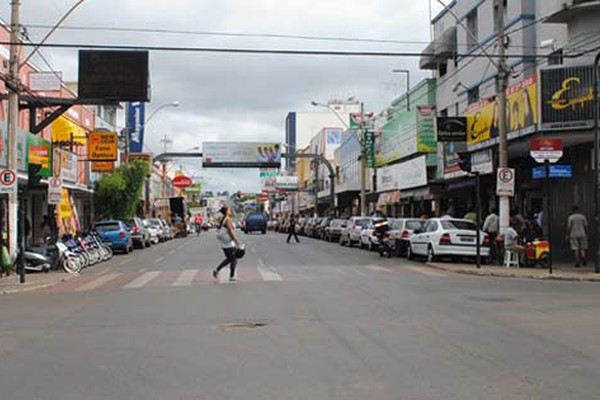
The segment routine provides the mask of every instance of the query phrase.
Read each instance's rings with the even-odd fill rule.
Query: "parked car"
[[[160,240],[159,237],[159,231],[157,227],[151,224],[149,220],[148,219],[144,219],[143,221],[144,225],[150,234],[151,242],[155,244],[158,244]]]
[[[124,222],[119,220],[108,220],[96,222],[94,225],[93,230],[98,233],[103,243],[111,247],[112,250],[122,250],[127,254],[133,250],[133,245],[132,236]]]
[[[162,242],[167,240],[166,235],[169,233],[167,233],[163,224],[159,218],[149,218],[148,222],[152,228],[153,228],[157,231],[158,241]]]
[[[329,224],[324,230],[324,240],[331,242],[338,241],[340,240],[341,233],[343,229],[347,227],[347,221],[342,219],[333,219]]]
[[[296,233],[299,235],[304,235],[305,233],[305,227],[307,220],[307,218],[301,217],[303,218],[299,218],[296,224]]]
[[[362,230],[360,233],[360,241],[359,243],[361,248],[366,248],[370,251],[375,250],[379,244],[379,239],[375,233],[375,227],[372,219]],[[394,220],[392,219],[387,219],[388,225]],[[382,219],[384,222],[386,219]]]
[[[261,232],[262,234],[266,234],[267,230],[267,217],[265,213],[253,211],[248,213],[245,218],[244,231],[247,234],[252,232],[257,231]]]
[[[132,219],[125,221],[127,227],[131,234],[132,238],[133,244],[143,249],[143,248],[150,247],[151,243],[151,235],[149,231],[142,220],[142,219],[136,217]]]
[[[347,228],[343,229],[340,238],[340,244],[343,245],[348,244],[351,248],[354,243],[360,243],[360,234],[363,228],[367,226],[370,223],[371,219],[370,217],[355,217],[357,216],[349,218]]]
[[[165,240],[172,240],[175,236],[173,228],[167,221],[161,218],[159,219],[163,227],[164,232]]]
[[[416,256],[425,256],[428,262],[433,262],[436,258],[443,257],[476,257],[476,226],[472,221],[463,219],[446,219],[435,218],[427,221],[422,229],[416,231],[408,238],[407,256],[410,260]],[[480,231],[481,251],[481,256],[485,263],[489,256],[489,238],[487,234]]]
[[[308,237],[315,237],[315,230],[320,221],[320,218],[309,218],[304,228],[304,234]]]
[[[408,239],[413,232],[422,228],[425,222],[426,221],[414,218],[398,218],[390,220],[389,224],[390,228],[386,240],[392,242],[390,247],[395,249],[396,253],[395,256],[405,256],[408,243]]]
[[[328,227],[332,220],[332,218],[328,217],[326,217],[321,219],[320,223],[316,226],[315,231],[315,237],[322,240],[324,239],[325,231],[326,228]]]

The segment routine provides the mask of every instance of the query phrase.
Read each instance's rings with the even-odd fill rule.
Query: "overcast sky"
[[[311,100],[326,102],[331,99],[354,96],[364,102],[368,111],[380,111],[405,90],[405,77],[392,74],[392,69],[409,68],[413,84],[429,75],[418,69],[418,59],[213,54],[207,53],[151,52],[152,97],[147,113],[166,102],[179,101],[180,107],[162,109],[147,126],[146,147],[157,153],[162,149],[161,139],[166,133],[173,142],[169,150],[184,151],[207,141],[223,140],[244,141],[284,141],[284,120],[288,111],[311,111]],[[188,34],[121,32],[92,30],[59,30],[51,38],[50,43],[74,43],[203,47],[389,51],[421,51],[430,39],[428,0],[373,0],[368,2],[356,0],[262,0],[258,1],[240,0],[87,0],[63,23],[63,27],[96,27],[153,29],[174,31],[272,34],[393,40],[418,43],[376,43],[220,36]],[[33,41],[41,39],[49,29],[37,28],[31,25],[53,25],[77,0],[22,0],[21,20]],[[256,170],[201,170],[200,162],[181,161],[188,173],[203,176],[209,189],[255,191],[259,189]],[[55,70],[62,71],[66,80],[77,80],[77,50],[43,49],[43,54]],[[5,21],[10,21],[10,7],[7,1],[2,3],[0,14]],[[48,69],[40,60],[36,59],[36,64]]]

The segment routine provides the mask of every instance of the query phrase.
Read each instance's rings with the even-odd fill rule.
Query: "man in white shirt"
[[[504,244],[505,250],[514,252],[518,254],[521,259],[525,251],[526,250],[525,246],[521,245],[519,241],[519,235],[515,229],[512,223],[506,230],[504,237]]]

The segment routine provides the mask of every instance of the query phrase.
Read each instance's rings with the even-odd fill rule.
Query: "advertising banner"
[[[52,141],[55,142],[70,143],[71,139],[75,143],[82,145],[86,145],[86,139],[85,130],[76,123],[64,116],[59,116],[56,120],[52,122],[51,126],[52,132]]]
[[[591,128],[593,124],[593,105],[594,101],[593,88],[593,66],[573,66],[571,67],[545,69],[541,71],[541,111],[542,115],[541,128],[545,130],[572,128]]]
[[[77,233],[78,227],[78,222],[73,207],[70,195],[68,189],[64,188],[62,190],[62,198],[60,204],[57,208],[57,224],[60,236],[67,234],[73,235]]]
[[[387,164],[404,157],[417,153],[418,149],[417,142],[416,115],[414,110],[409,112],[405,111],[398,111],[392,119],[386,123],[377,137],[375,144],[375,159],[377,167]]]
[[[118,138],[116,132],[108,132],[101,131],[97,132],[90,132],[88,139],[88,158],[92,161],[116,161],[118,152]]]
[[[38,175],[44,177],[50,177],[52,173],[51,164],[51,153],[52,143],[37,135],[29,134],[27,136],[27,145],[28,149],[27,154],[27,164],[35,164],[42,165]]]
[[[263,193],[271,193],[276,191],[276,179],[280,173],[279,169],[273,168],[261,168],[259,173],[261,182],[261,188]]]
[[[435,107],[427,106],[417,106],[417,150],[421,153],[435,153],[437,150],[437,146],[435,128]]]
[[[275,185],[277,189],[279,189],[289,191],[297,191],[298,189],[298,177],[296,176],[280,176],[276,178],[276,182]]]
[[[129,153],[139,153],[143,152],[144,136],[145,130],[145,103],[136,102],[134,103],[127,103],[126,110],[127,114],[126,125],[126,129],[128,133],[129,147]]]
[[[338,128],[324,128],[325,142],[325,157],[329,160],[334,160],[334,151],[340,147],[342,134],[342,129]]]
[[[401,190],[427,185],[427,177],[426,156],[424,155],[417,158],[404,162],[384,167],[378,170],[377,179],[377,187],[378,191],[382,191]]]
[[[507,101],[507,113],[508,117],[507,126],[509,139],[523,136],[534,132],[538,121],[537,108],[537,79],[535,74],[530,77],[508,87],[506,91]],[[497,140],[499,125],[497,96],[493,96],[469,105],[467,109],[467,143],[472,150],[494,144]]]
[[[115,162],[109,161],[104,162],[98,161],[91,163],[91,170],[92,172],[101,173],[106,173],[113,172],[115,168],[114,163]]]
[[[466,142],[467,138],[467,117],[437,117],[437,142]]]
[[[376,163],[375,152],[375,133],[371,131],[366,131],[364,138],[364,148],[366,159],[366,163],[368,168],[374,168]]]
[[[279,143],[269,142],[205,142],[203,145],[203,167],[212,168],[255,168],[266,167],[279,168],[281,165],[281,147]]]
[[[77,154],[71,153],[65,150],[57,148],[54,148],[53,153],[53,177],[61,177],[63,181],[67,181],[73,183],[77,182],[78,172],[78,161]]]

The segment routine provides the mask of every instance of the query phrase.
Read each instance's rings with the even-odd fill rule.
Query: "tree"
[[[105,175],[96,182],[95,189],[95,206],[97,213],[104,217],[120,219],[129,219],[135,216],[137,208],[141,201],[145,180],[150,172],[150,167],[147,162],[139,160],[135,160],[129,163],[123,164],[116,168],[113,173]]]

